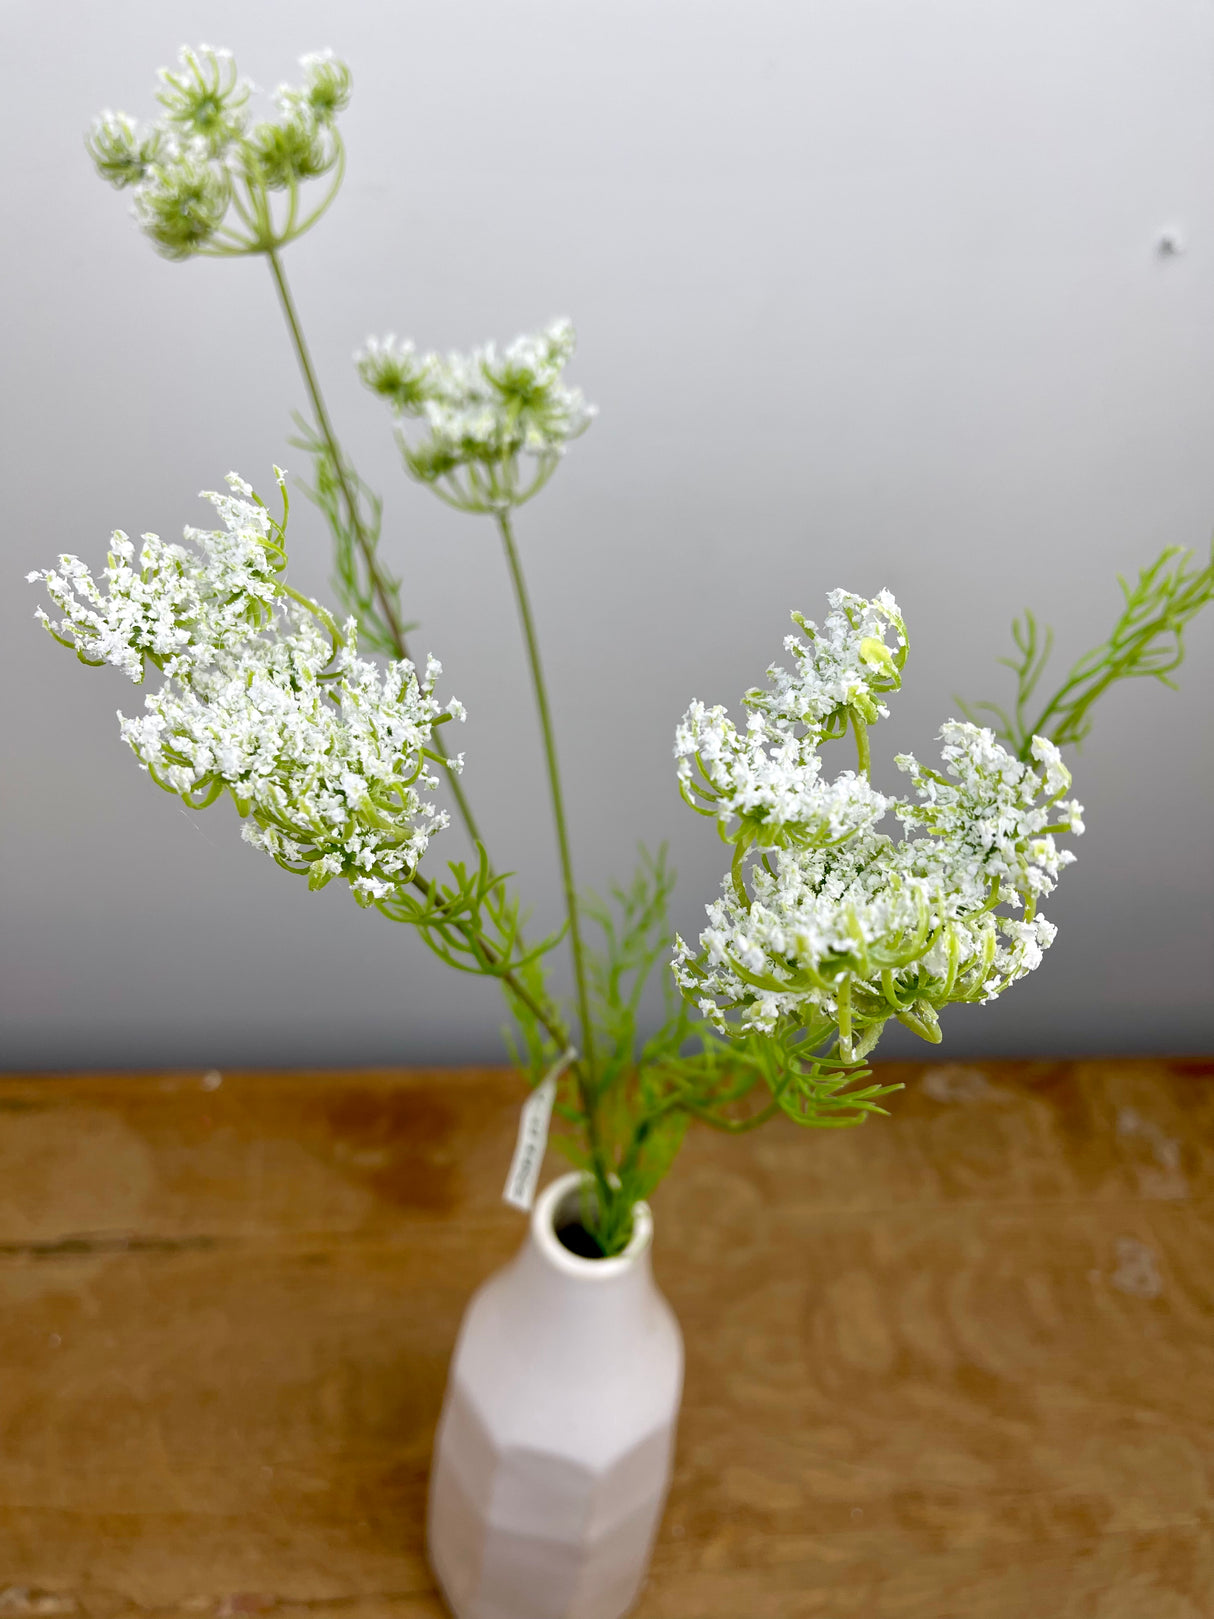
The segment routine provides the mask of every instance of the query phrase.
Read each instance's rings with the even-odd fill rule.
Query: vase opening
[[[578,1220],[556,1227],[557,1240],[570,1252],[582,1258],[594,1260],[605,1258],[603,1249],[597,1238]]]
[[[632,1210],[628,1237],[618,1253],[608,1253],[594,1229],[597,1223],[597,1198],[593,1182],[587,1176],[574,1173],[550,1186],[535,1213],[551,1247],[577,1261],[591,1261],[596,1269],[600,1266],[614,1268],[617,1262],[631,1259],[648,1245],[651,1223],[646,1205],[638,1204]]]

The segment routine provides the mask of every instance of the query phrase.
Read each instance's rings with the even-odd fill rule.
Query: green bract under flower
[[[166,676],[162,687],[145,698],[143,715],[119,716],[122,736],[158,785],[198,809],[229,793],[244,820],[243,837],[318,888],[341,876],[362,905],[384,901],[412,877],[432,835],[447,824],[447,816],[421,795],[438,784],[428,767],[432,727],[465,711],[453,700],[442,706],[433,694],[441,666],[431,658],[421,679],[407,660],[380,668],[358,656],[352,619],[340,632],[326,611],[285,585],[285,522],[275,522],[247,484],[232,473],[230,494],[208,494],[224,524],[218,531],[186,530],[184,547],[145,534],[139,554],[126,534],[116,533],[101,587],[78,557],[62,556],[56,569],[34,572],[63,616],[55,623],[41,608],[38,615],[53,635],[87,663],[112,663],[139,684],[150,664]]]
[[[267,251],[296,238],[322,215],[340,184],[343,150],[335,119],[350,101],[350,71],[329,52],[302,57],[303,81],[299,87],[280,86],[275,95],[277,116],[253,122],[250,111],[251,84],[239,78],[231,53],[205,46],[181,49],[177,70],[161,70],[161,118],[143,126],[124,113],[105,112],[96,120],[88,146],[99,175],[119,189],[132,188],[135,218],[162,255],[179,260],[201,253],[222,255]],[[306,214],[301,211],[299,185],[332,172],[334,180],[319,204]],[[270,193],[287,192],[286,204],[271,205]]]
[[[1056,930],[1036,909],[1074,855],[1055,844],[1056,832],[1083,832],[1081,806],[1062,798],[1071,781],[1054,744],[1038,736],[1031,750],[1042,774],[1007,752],[987,729],[951,720],[942,728],[944,774],[926,769],[908,754],[895,761],[911,777],[916,799],[895,803],[874,790],[867,780],[867,724],[887,712],[880,698],[899,686],[907,649],[905,625],[886,591],[870,602],[837,590],[823,629],[794,614],[808,640],[788,639],[798,670],[769,669],[770,690],[748,692],[749,727],[739,735],[723,709],[692,704],[677,732],[675,749],[681,790],[692,807],[713,817],[736,854],[719,900],[711,902],[698,953],[678,939],[673,969],[682,990],[722,1032],[806,1030],[810,1045],[835,1040],[844,1059],[860,1059],[870,1050],[892,1016],[928,1040],[939,1040],[938,1010],[950,1002],[990,1000],[1038,965]],[[856,732],[862,769],[823,781],[819,747],[851,726]],[[890,809],[906,831],[898,842],[877,829]]]
[[[369,388],[389,402],[398,420],[411,419],[424,424],[420,435],[410,440],[401,425],[397,435],[409,473],[460,510],[479,512],[508,510],[529,500],[550,479],[568,442],[584,433],[595,413],[578,389],[565,386],[561,373],[576,348],[572,323],[561,319],[535,335],[519,336],[501,353],[491,344],[467,354],[419,354],[412,343],[372,339],[356,357],[359,374]],[[526,454],[534,465],[525,473],[519,461]]]

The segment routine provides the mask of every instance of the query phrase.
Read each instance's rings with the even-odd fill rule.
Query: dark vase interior
[[[578,1221],[562,1224],[556,1228],[556,1236],[565,1248],[579,1257],[591,1259],[600,1259],[604,1257],[603,1250],[595,1237]]]

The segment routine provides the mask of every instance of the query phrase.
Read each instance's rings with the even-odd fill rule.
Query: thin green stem
[[[461,919],[452,921],[451,925],[464,936],[473,954],[536,1019],[559,1049],[569,1050],[573,1042],[559,1015],[544,999],[537,999],[511,969],[503,967],[501,957],[480,931]],[[582,1101],[592,1165],[602,1210],[611,1209],[614,1191],[599,1137],[593,1100],[594,1094],[592,1077],[583,1058],[579,1056],[570,1064]],[[432,897],[432,883],[416,871],[409,882],[425,896]]]
[[[685,1104],[692,1116],[721,1133],[734,1134],[748,1133],[770,1121],[779,1112],[779,1102],[773,1099],[760,1111],[743,1120],[730,1120],[714,1116],[710,1110],[701,1108],[692,1103]]]
[[[345,637],[338,628],[331,614],[318,603],[300,593],[281,580],[279,587],[283,594],[294,601],[322,623],[331,637],[335,652],[337,647],[345,645]]]
[[[337,441],[278,251],[271,245],[265,250],[290,337],[312,406],[317,428],[328,450],[372,587],[396,652],[401,659],[409,659],[407,643],[394,600],[378,568],[373,547],[351,487],[343,453]],[[585,1059],[573,1065],[587,1119],[587,1134],[601,1198],[606,1206],[611,1189],[598,1135],[594,1104],[593,1061],[584,974],[581,968],[580,939],[575,951],[583,1025],[587,1029]],[[510,993],[533,1014],[561,1049],[570,1045],[568,1033],[552,1007],[540,1003],[510,970],[496,973]],[[448,760],[441,734],[433,730],[430,739],[441,760],[466,829],[476,845],[485,846],[458,776]],[[473,938],[474,930],[460,927],[471,944],[483,952],[487,962],[499,967],[492,949],[483,938]],[[568,892],[571,885],[563,816],[557,815]],[[550,737],[541,677],[539,688],[549,743]],[[430,886],[418,875],[413,882],[425,892]],[[570,919],[575,930],[578,922],[574,911]],[[559,783],[553,774],[557,797],[559,806]],[[555,771],[555,754],[549,753]]]
[[[374,593],[398,657],[410,660],[405,635],[394,600],[377,566],[374,551],[349,481],[345,459],[336,438],[289,287],[279,253],[271,245],[265,251],[296,356],[312,406],[317,428],[328,449],[348,512],[350,524],[359,545]],[[432,738],[466,829],[475,844],[484,844],[456,770],[449,762],[444,742],[435,731]]]
[[[851,712],[851,719],[856,741],[858,758],[858,768],[860,773],[867,778],[870,774],[871,764],[871,756],[866,724],[859,717],[853,708]]]
[[[578,903],[568,835],[554,732],[530,602],[508,512],[499,510],[496,516],[510,572],[525,643],[542,734],[562,876],[586,1067],[590,1076],[590,1087],[583,1087],[583,1102],[596,1176],[602,1181],[601,1151],[597,1137],[597,1099],[593,1088],[597,1070]]]

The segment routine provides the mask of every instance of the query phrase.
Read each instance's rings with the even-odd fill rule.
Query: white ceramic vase
[[[609,1259],[583,1259],[561,1244],[556,1230],[577,1220],[583,1178],[574,1172],[549,1185],[534,1205],[528,1238],[514,1260],[482,1286],[466,1310],[451,1365],[430,1482],[428,1541],[431,1564],[456,1619],[618,1619],[631,1608],[644,1577],[667,1490],[682,1383],[683,1351],[678,1321],[654,1283],[651,1270],[652,1217],[646,1203],[636,1204],[632,1239],[623,1254]]]

